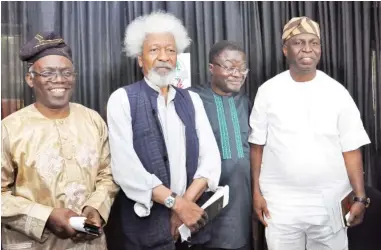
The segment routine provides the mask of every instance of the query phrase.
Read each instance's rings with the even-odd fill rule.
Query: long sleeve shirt
[[[110,146],[112,157],[112,171],[114,178],[126,195],[128,197],[136,202],[135,211],[139,216],[149,216],[152,202],[152,189],[162,184],[162,181],[156,176],[146,171],[138,157],[133,147],[133,134],[131,121],[130,106],[127,94],[125,90],[120,88],[110,96],[107,107],[107,112],[110,140]],[[166,104],[164,96],[159,93],[157,101],[158,114],[166,145],[170,167],[171,185],[170,189],[180,195],[185,194],[187,181],[186,170],[186,166],[185,127],[175,110],[174,101],[176,90],[170,86]],[[217,188],[221,172],[221,161],[218,147],[200,97],[195,93],[190,92],[191,97],[195,110],[196,129],[199,140],[199,156],[198,167],[193,179],[200,178],[206,178],[208,181],[208,189],[213,191]],[[145,79],[148,85],[156,91],[160,93],[160,89]],[[137,212],[137,207],[141,209]]]
[[[60,239],[50,232],[45,226],[49,216],[54,208],[69,208],[80,215],[85,206],[90,206],[97,209],[104,221],[107,221],[114,197],[119,188],[112,179],[108,138],[108,131],[105,123],[96,112],[78,104],[70,103],[70,114],[67,118],[52,120],[45,117],[37,110],[33,104],[9,116],[2,121],[2,163],[1,167],[2,183],[1,215],[2,219],[2,243],[4,249],[20,249],[25,246],[29,249],[86,249],[91,243],[92,249],[106,249],[105,236],[103,236],[91,242],[75,243],[69,239],[65,240]]]

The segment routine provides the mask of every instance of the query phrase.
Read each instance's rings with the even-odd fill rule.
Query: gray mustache
[[[155,69],[159,68],[164,67],[168,68],[172,70],[174,69],[174,66],[170,65],[172,64],[166,63],[159,63],[155,65],[154,68]]]

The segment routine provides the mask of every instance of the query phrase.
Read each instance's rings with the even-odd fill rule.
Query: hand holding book
[[[221,187],[219,187],[212,197],[206,202],[203,204],[201,208],[204,209],[205,213],[208,216],[204,219],[206,223],[214,219],[228,203],[229,201],[229,186],[225,185],[227,186]],[[183,224],[178,228],[182,239],[182,241],[188,241],[191,236],[191,229],[190,229]]]

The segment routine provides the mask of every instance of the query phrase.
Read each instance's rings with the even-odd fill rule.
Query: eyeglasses
[[[246,68],[246,69],[230,68],[224,66],[218,63],[212,63],[220,67],[225,70],[226,73],[230,75],[234,74],[236,71],[243,75],[247,75],[249,71],[250,70]]]
[[[77,75],[74,71],[69,70],[65,70],[61,71],[62,70],[58,70],[54,71],[47,71],[41,72],[31,71],[29,72],[37,75],[41,77],[46,79],[47,80],[52,80],[57,78],[59,73],[64,79],[70,80]]]

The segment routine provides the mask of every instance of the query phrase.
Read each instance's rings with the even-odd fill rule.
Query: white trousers
[[[268,225],[265,230],[265,234],[268,247],[268,250],[340,250],[348,250],[348,245],[347,232],[346,228],[343,228],[339,231],[335,233],[331,230],[331,227],[323,225],[312,225],[305,223],[295,224],[289,225],[273,223],[271,219],[265,219]]]

